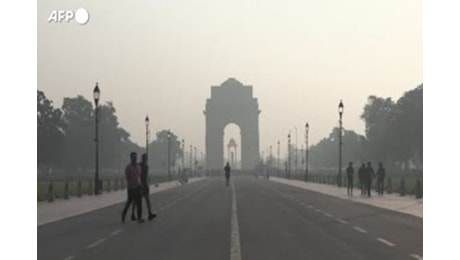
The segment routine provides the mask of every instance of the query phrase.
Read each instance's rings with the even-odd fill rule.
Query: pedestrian
[[[366,176],[366,168],[365,163],[362,163],[362,164],[358,171],[359,182],[359,186],[361,191],[361,195],[363,195],[364,196],[366,192],[366,180],[365,182]]]
[[[149,221],[156,217],[157,215],[156,213],[152,213],[150,200],[150,196],[148,178],[148,170],[149,168],[147,162],[147,155],[148,154],[144,153],[141,158],[141,163],[140,161],[139,166],[141,170],[141,202],[140,202],[142,205],[142,198],[144,198],[146,202],[148,211],[148,219]],[[134,213],[136,208],[136,204],[134,202],[132,212],[132,220],[134,217]]]
[[[366,174],[366,186],[367,196],[370,197],[371,197],[371,194],[372,180],[375,174],[374,170],[371,165],[371,162],[369,162],[367,163]]]
[[[380,161],[379,166],[377,172],[377,190],[379,195],[383,196],[384,190],[384,186],[385,170],[383,167],[383,165]]]
[[[349,162],[349,165],[346,170],[347,174],[347,194],[351,196],[352,194],[353,196],[353,177],[354,171],[353,167],[352,162]]]
[[[128,195],[126,203],[122,213],[122,221],[124,224],[126,214],[129,207],[132,203],[136,204],[137,212],[137,220],[139,224],[145,221],[142,219],[141,188],[141,170],[137,161],[137,153],[131,151],[130,156],[131,163],[126,167],[125,174],[127,182],[127,195]],[[134,214],[131,219],[136,220]]]
[[[230,174],[231,168],[229,164],[229,162],[227,162],[226,166],[224,168],[226,181],[226,185],[227,187],[229,186]]]

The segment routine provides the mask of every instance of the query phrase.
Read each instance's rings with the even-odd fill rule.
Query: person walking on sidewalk
[[[367,163],[366,172],[366,192],[368,197],[371,197],[371,194],[372,180],[375,174],[374,170],[371,165],[371,162],[369,162]]]
[[[147,155],[148,154],[144,153],[141,158],[141,163],[140,161],[139,166],[141,170],[141,202],[140,202],[142,205],[142,196],[145,200],[147,205],[148,213],[148,219],[149,221],[156,217],[157,215],[156,213],[152,213],[150,200],[150,196],[148,178],[148,170],[149,168],[147,162]],[[133,204],[132,214],[132,218],[133,220],[135,214],[136,204]]]
[[[361,191],[361,195],[363,195],[364,196],[366,192],[366,173],[366,168],[365,163],[362,163],[362,165],[359,169],[358,172],[359,182],[359,186]]]
[[[385,169],[384,170],[383,165],[380,161],[379,166],[379,167],[377,171],[377,188],[378,194],[383,196],[384,191],[384,187]]]
[[[137,162],[137,152],[131,152],[130,157],[131,162],[126,168],[125,173],[128,189],[127,188],[128,195],[126,203],[122,213],[122,221],[124,224],[126,215],[130,205],[133,203],[136,205],[137,211],[137,220],[139,224],[145,221],[142,218],[141,190],[141,170]]]
[[[347,194],[351,196],[352,194],[353,196],[353,177],[354,171],[353,167],[352,162],[349,162],[349,165],[346,170],[347,174]]]
[[[224,168],[226,181],[226,185],[227,187],[229,186],[230,174],[231,168],[229,164],[229,162],[227,162],[226,166]]]

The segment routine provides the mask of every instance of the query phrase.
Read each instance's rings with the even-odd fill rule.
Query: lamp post
[[[95,152],[95,187],[94,189],[95,195],[99,195],[99,166],[99,152],[98,125],[99,122],[98,117],[98,109],[99,111],[98,107],[100,96],[100,90],[98,86],[98,82],[96,82],[96,85],[93,91],[93,95],[95,104]]]
[[[272,147],[270,144],[270,152],[269,159],[268,163],[269,161],[267,173],[268,177],[270,175],[270,171],[272,167],[273,156],[272,151]]]
[[[297,174],[298,170],[298,148],[297,135],[298,137],[297,132],[297,128],[295,125],[295,162],[294,160],[295,164],[295,174]]]
[[[201,157],[200,155],[200,162],[203,167],[204,159],[204,154],[202,150],[200,153]],[[235,154],[235,162],[237,160],[236,155],[236,151]]]
[[[338,106],[339,116],[339,165],[338,182],[338,186],[341,187],[342,185],[342,166],[341,168],[342,162],[342,117],[344,109],[344,106],[341,99],[340,102]]]
[[[305,126],[305,138],[306,146],[305,163],[305,181],[308,182],[308,170],[309,172],[308,165],[309,167],[308,162],[309,162],[308,157],[309,153],[308,142],[309,124],[308,121]]]
[[[183,138],[182,141],[182,154],[183,152],[182,157],[182,171],[184,171],[185,163],[184,165],[185,151],[185,143]]]
[[[149,137],[149,119],[148,114],[145,119],[146,133],[146,155],[148,161],[148,153]]]
[[[170,171],[171,161],[171,132],[172,131],[168,130],[168,152],[167,159],[168,167],[167,165],[168,176],[168,180],[171,181],[171,169]]]
[[[197,165],[196,155],[197,149],[195,145],[194,150],[194,171],[196,171]]]
[[[278,145],[277,148],[277,162],[278,174],[278,178],[280,174],[280,141],[278,141],[277,144]]]
[[[270,165],[269,165],[271,168],[273,156],[272,151],[272,147],[270,144],[270,160],[269,158]]]
[[[289,132],[288,137],[288,159],[287,172],[287,176],[289,180],[290,178],[290,174],[291,162],[290,149],[291,143],[290,145],[291,141],[291,135]]]
[[[192,147],[194,146],[190,145],[190,169],[192,176],[193,174],[193,165],[192,160],[193,160],[192,156],[193,157]]]

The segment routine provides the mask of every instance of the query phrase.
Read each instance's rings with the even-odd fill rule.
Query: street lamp
[[[339,167],[338,182],[338,186],[341,187],[342,185],[342,166],[341,168],[342,162],[342,117],[344,109],[344,106],[341,99],[340,102],[338,106],[339,116]]]
[[[146,151],[147,161],[148,159],[148,153],[149,137],[149,119],[148,114],[145,119],[146,133]]]
[[[202,150],[200,153],[201,154],[200,158],[200,162],[203,167],[204,154]],[[236,155],[236,151],[235,154],[235,162],[237,160]]]
[[[295,164],[295,174],[297,174],[298,170],[298,150],[297,133],[297,128],[295,125],[295,162],[294,160]]]
[[[193,150],[193,145],[190,145],[190,155],[189,153],[190,161],[190,170],[192,177],[193,175],[193,161],[192,163],[193,159],[193,152],[192,148]]]
[[[185,145],[184,139],[182,139],[182,154],[183,152],[182,157],[182,169],[184,172],[184,167],[185,167],[184,163],[185,151],[184,149]]]
[[[308,139],[309,127],[309,123],[307,122],[305,126],[305,135],[306,147],[305,162],[306,166],[305,167],[305,180],[307,183],[308,179],[308,155],[309,151],[308,144]]]
[[[167,165],[168,176],[168,180],[171,181],[171,173],[170,169],[171,161],[171,132],[172,131],[168,130],[168,154],[167,159],[168,167]]]
[[[269,156],[270,156],[269,162],[271,163],[269,165],[271,168],[273,155],[272,152],[272,147],[271,144],[269,148],[270,150]]]
[[[95,145],[96,143],[95,152],[95,159],[96,163],[95,168],[95,191],[94,189],[95,195],[99,195],[100,191],[99,190],[99,152],[98,125],[99,122],[98,117],[98,109],[99,111],[98,107],[100,96],[100,90],[98,86],[98,82],[96,82],[96,85],[93,91],[93,94],[95,106]]]
[[[288,137],[288,160],[287,175],[288,179],[290,179],[290,173],[291,163],[290,148],[291,144],[290,146],[291,140],[291,135],[289,132]]]
[[[196,153],[197,149],[195,145],[194,150],[194,171],[196,171],[197,166]]]
[[[280,174],[280,141],[278,141],[277,144],[278,145],[277,148],[277,162],[278,174],[278,178]]]

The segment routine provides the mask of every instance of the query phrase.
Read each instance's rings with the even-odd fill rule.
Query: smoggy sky
[[[80,94],[91,100],[95,81],[99,82],[102,102],[113,100],[121,126],[131,133],[133,141],[144,145],[145,132],[144,119],[148,113],[152,131],[169,128],[186,141],[186,147],[191,143],[197,146],[199,152],[204,150],[205,130],[205,118],[203,112],[212,85],[219,85],[231,76],[246,85],[252,85],[260,106],[260,150],[266,150],[272,144],[274,154],[277,140],[285,147],[289,130],[294,135],[297,126],[299,149],[302,142],[305,122],[310,122],[310,144],[314,144],[328,135],[333,127],[339,125],[337,108],[340,98],[344,103],[344,127],[364,134],[364,122],[359,118],[368,96],[373,95],[398,99],[404,92],[422,84],[422,1],[412,0],[320,0],[253,0],[134,0],[124,1],[102,0],[85,1],[39,0],[38,5],[38,87],[60,108],[64,97],[73,97]],[[82,7],[90,12],[90,21],[84,26],[73,21],[59,24],[46,22],[52,10],[75,10]],[[238,133],[238,127],[230,127],[225,139]]]

